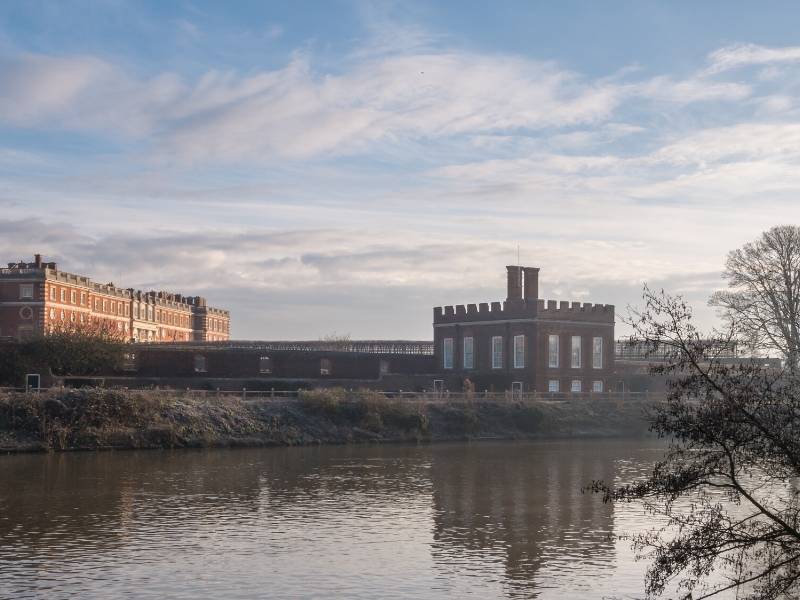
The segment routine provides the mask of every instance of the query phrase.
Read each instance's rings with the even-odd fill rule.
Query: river
[[[647,472],[664,447],[653,440],[567,440],[551,442],[490,442],[417,446],[396,445],[214,450],[146,451],[0,456],[0,597],[5,598],[416,598],[642,598],[644,563],[635,561],[628,543],[615,536],[647,527],[653,522],[637,506],[608,506],[580,489],[593,478],[622,483]]]

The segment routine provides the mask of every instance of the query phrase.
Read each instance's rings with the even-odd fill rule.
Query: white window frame
[[[604,389],[603,382],[602,380],[594,380],[592,383],[592,392],[595,393],[603,393]]]
[[[34,289],[34,284],[24,283],[19,286],[20,299],[33,299]]]
[[[463,368],[467,370],[470,369],[474,369],[474,337],[470,336],[464,337],[462,342],[463,350],[463,355],[462,359],[463,363]]]
[[[581,336],[571,336],[571,368],[577,369],[581,368],[582,364],[582,359]]]
[[[266,355],[262,355],[259,359],[259,374],[272,374],[272,361],[270,356]]]
[[[570,389],[571,393],[581,393],[582,391],[582,380],[578,379],[575,379],[571,381]]]
[[[443,338],[443,343],[442,347],[443,355],[443,368],[449,370],[453,369],[454,361],[454,341],[452,337]]]
[[[550,379],[548,382],[548,392],[551,393],[559,393],[560,391],[560,381],[557,379]]]
[[[515,369],[523,369],[525,366],[525,335],[515,335],[513,338],[513,359]]]
[[[492,369],[502,369],[504,356],[503,347],[504,342],[503,340],[503,336],[494,336],[491,338],[492,346]]]
[[[559,368],[560,337],[559,334],[550,334],[548,337],[548,368]]]
[[[61,303],[65,303],[66,301],[66,290],[63,288],[61,288],[60,291],[60,301]]]
[[[73,304],[77,304],[77,292],[74,290],[73,289],[70,293],[70,302]]]
[[[56,301],[57,295],[57,291],[55,286],[51,286],[50,289],[50,300],[52,301]]]
[[[592,359],[593,363],[593,369],[603,369],[603,337],[593,337],[593,345],[592,347],[593,355]]]

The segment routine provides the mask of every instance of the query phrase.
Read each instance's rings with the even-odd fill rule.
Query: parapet
[[[594,322],[614,322],[615,310],[615,306],[610,304],[598,304],[549,300],[538,300],[537,315],[540,319],[571,320]]]
[[[446,323],[466,323],[480,321],[500,321],[508,319],[524,319],[567,320],[585,322],[614,322],[615,312],[614,305],[548,300],[538,299],[534,301],[511,301],[435,307],[433,311],[433,324]]]

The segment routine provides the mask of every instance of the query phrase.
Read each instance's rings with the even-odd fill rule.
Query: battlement
[[[569,320],[587,322],[613,322],[615,313],[614,305],[535,299],[534,301],[526,300],[459,305],[453,305],[434,308],[434,324],[517,319],[540,319]]]

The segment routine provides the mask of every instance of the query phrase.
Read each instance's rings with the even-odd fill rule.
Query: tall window
[[[332,371],[332,361],[326,358],[322,358],[320,362],[320,375],[331,375]]]
[[[525,335],[516,335],[513,340],[514,342],[514,368],[520,369],[525,367]]]
[[[56,301],[56,288],[53,286],[51,286],[50,289],[50,300],[52,301]]]
[[[470,336],[463,338],[463,369],[474,369],[474,338]]]
[[[20,284],[20,299],[33,299],[33,284]]]
[[[579,393],[582,391],[581,380],[572,380],[571,385],[571,392],[574,393]]]
[[[559,367],[559,335],[548,335],[548,366],[551,368],[555,368]]]
[[[194,356],[194,368],[195,372],[206,372],[206,356],[198,354]]]
[[[492,336],[492,369],[502,369],[503,365],[503,336]]]
[[[603,381],[599,380],[593,381],[591,390],[595,393],[602,393],[603,391]]]
[[[571,368],[581,368],[581,336],[572,336],[571,341]]]
[[[82,306],[86,304],[86,293],[84,292],[82,292],[80,298],[80,303]]]
[[[443,369],[453,369],[453,338],[443,338]]]
[[[72,304],[76,304],[77,302],[77,292],[73,290],[70,294],[70,300]]]
[[[261,356],[259,360],[259,373],[268,374],[272,372],[272,364],[270,356]]]
[[[593,337],[593,358],[592,360],[594,369],[603,369],[603,337]]]
[[[559,392],[559,380],[555,379],[553,379],[548,381],[548,392],[552,393],[556,393]]]
[[[66,300],[66,290],[62,288],[60,291],[60,300],[63,304]]]

